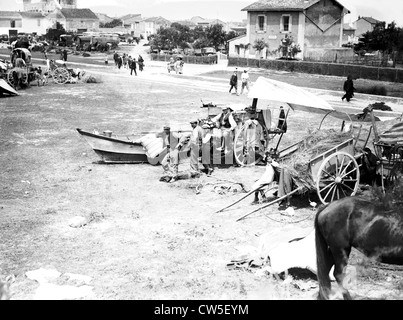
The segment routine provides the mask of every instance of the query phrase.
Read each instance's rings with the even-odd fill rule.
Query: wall
[[[360,36],[368,31],[372,31],[373,29],[372,24],[367,21],[363,19],[360,19],[356,21],[356,30],[355,35],[359,37]]]
[[[304,44],[305,52],[319,48],[340,47],[341,45],[342,28],[343,18],[342,20],[343,9],[330,0],[323,0],[308,8],[306,12],[305,27],[305,40]]]
[[[7,18],[1,19],[0,17],[0,28],[14,29],[21,28],[22,24],[22,22],[21,18]],[[11,27],[11,21],[15,21],[15,26],[13,27]],[[8,32],[7,33],[8,35]]]
[[[228,66],[243,67],[262,68],[286,71],[291,72],[295,72],[326,75],[345,77],[350,74],[355,78],[359,78],[373,80],[403,83],[403,69],[373,67],[347,64],[322,63],[320,62],[273,60],[240,58],[234,57],[228,57]]]
[[[355,56],[354,51],[350,48],[341,47],[339,48],[327,48],[329,49],[321,48],[317,48],[314,50],[308,50],[305,54],[304,61],[326,62],[330,62],[339,63],[344,60],[352,60]]]
[[[46,30],[50,27],[50,23],[48,19],[42,18],[43,19],[37,18],[31,19],[27,18],[23,18],[22,23],[22,32],[31,33],[35,32],[39,35],[43,35],[46,34]],[[40,24],[38,27],[38,20],[40,20]]]
[[[98,31],[99,29],[99,22],[98,20],[88,19],[70,19],[72,20],[67,20],[66,28],[65,26],[66,31],[76,31],[79,29],[87,29],[87,31]]]
[[[241,36],[228,41],[228,47],[229,49],[228,54],[231,56],[235,56],[248,57],[249,55],[249,50],[244,51],[244,49],[239,47],[240,44],[246,44],[250,41],[249,40],[246,35],[245,36]],[[238,51],[237,49],[237,45],[239,49]]]
[[[183,56],[183,60],[185,63],[198,64],[213,64],[217,63],[217,59],[218,59],[217,55],[203,56],[185,56],[187,55]],[[170,58],[175,56],[172,55],[160,54],[151,54],[149,55],[152,61],[162,61],[169,62]]]
[[[295,42],[298,42],[299,30],[298,26],[299,24],[299,12],[248,12],[250,27],[249,41],[251,45],[250,54],[255,56],[256,51],[253,47],[255,40],[263,38],[265,42],[269,45],[268,51],[273,51],[278,49],[281,43],[281,41],[285,36],[285,34],[291,34]],[[290,32],[281,31],[281,20],[283,15],[290,15],[291,19],[291,27]],[[266,21],[265,30],[261,31],[257,30],[257,22],[258,16],[262,16],[262,15],[266,17]],[[265,57],[265,52],[262,52],[262,56]]]

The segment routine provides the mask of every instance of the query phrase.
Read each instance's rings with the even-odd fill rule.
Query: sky
[[[182,20],[189,19],[194,16],[200,16],[207,19],[219,19],[226,22],[233,21],[241,21],[246,18],[246,12],[240,10],[256,1],[234,0],[78,0],[78,8],[88,8],[97,13],[104,13],[112,17],[118,17],[129,13],[140,14],[145,17],[161,16],[170,20]],[[359,16],[368,16],[388,23],[395,21],[399,27],[403,27],[403,0],[337,0],[352,12],[352,13],[345,18],[352,21],[356,20]],[[0,11],[17,10],[23,10],[22,0],[0,0]]]

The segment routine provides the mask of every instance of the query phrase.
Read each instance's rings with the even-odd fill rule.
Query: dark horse
[[[361,197],[345,197],[319,209],[315,218],[315,235],[317,263],[317,275],[319,283],[319,299],[328,299],[331,288],[329,273],[334,264],[334,276],[341,289],[344,299],[351,299],[349,292],[343,286],[343,280],[351,249],[353,247],[369,257],[386,264],[403,265],[403,208],[390,205],[386,202],[369,200]]]

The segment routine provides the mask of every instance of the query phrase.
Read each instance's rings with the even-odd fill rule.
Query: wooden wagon
[[[6,77],[7,82],[13,87],[15,87],[15,80],[14,73],[17,72],[19,73],[22,84],[27,85],[33,78],[34,70],[31,59],[32,58],[31,51],[25,48],[16,48],[11,51],[10,55],[12,67],[7,70]],[[16,58],[21,58],[25,62],[25,66],[21,67],[16,65]]]
[[[316,191],[321,203],[326,204],[343,197],[355,195],[359,188],[360,182],[360,177],[364,164],[363,158],[364,154],[363,149],[367,147],[372,133],[372,127],[365,132],[362,128],[362,122],[370,122],[371,120],[355,110],[335,109],[322,99],[300,88],[269,79],[260,77],[255,83],[248,96],[253,99],[252,107],[258,110],[258,99],[268,100],[271,105],[282,105],[293,110],[303,111],[324,115],[318,129],[319,130],[325,118],[331,116],[342,121],[341,131],[348,133],[343,140],[309,159],[307,165],[303,170],[299,169],[295,170],[296,176],[300,174],[309,178],[310,183],[303,185],[294,184],[295,188],[288,194],[252,212],[254,212],[274,203],[286,198],[299,191]],[[287,158],[299,153],[300,146],[306,142],[302,140],[280,150],[278,144],[266,151],[276,158],[281,164]],[[386,117],[391,118],[398,117],[399,113],[391,112]],[[239,200],[241,200],[258,189],[251,191]],[[347,128],[346,122],[349,122],[349,128]],[[369,115],[373,116],[372,110]],[[381,116],[376,119],[380,120]]]
[[[385,185],[392,185],[402,176],[403,172],[403,121],[402,117],[386,130],[378,134],[378,129],[374,118],[372,117],[374,132],[374,141],[373,141],[375,153],[379,159],[378,171],[381,178],[382,189],[385,191]]]

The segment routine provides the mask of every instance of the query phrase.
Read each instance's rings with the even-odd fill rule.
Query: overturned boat
[[[103,134],[93,132],[93,133],[77,128],[78,133],[85,138],[86,142],[90,145],[95,153],[100,157],[102,162],[110,164],[128,164],[149,163],[153,165],[159,164],[162,160],[166,153],[166,151],[163,147],[162,139],[150,135],[137,141],[126,140],[113,137],[111,131],[104,131]]]

